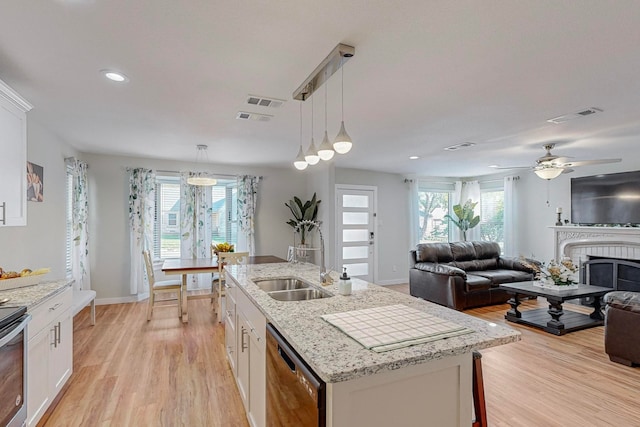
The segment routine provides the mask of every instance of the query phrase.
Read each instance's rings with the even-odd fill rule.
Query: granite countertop
[[[312,264],[277,263],[249,265],[245,267],[232,266],[228,270],[240,288],[265,315],[267,319],[287,340],[309,365],[325,382],[332,383],[345,381],[377,373],[471,352],[520,340],[520,333],[508,327],[494,324],[436,304],[357,279],[352,279],[352,295],[342,296],[337,293],[337,273],[331,272],[335,284],[323,287],[335,296],[308,301],[284,302],[273,299],[252,282],[256,279],[274,277],[296,276],[319,287],[319,267]],[[472,333],[380,353],[368,350],[324,320],[320,316],[325,314],[336,313],[395,304],[402,304],[472,329]]]
[[[47,281],[38,284],[7,290],[0,291],[0,299],[9,298],[10,300],[2,306],[26,306],[28,310],[31,310],[44,301],[53,296],[61,292],[72,284],[65,279],[61,280]]]

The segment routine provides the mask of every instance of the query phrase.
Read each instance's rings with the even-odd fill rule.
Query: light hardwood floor
[[[155,310],[152,321],[146,322],[146,303],[97,306],[97,326],[89,326],[88,308],[74,318],[74,373],[64,394],[46,422],[49,426],[247,426],[241,401],[224,355],[224,326],[216,322],[206,300],[190,301],[190,322],[182,326],[177,317],[175,307]],[[507,304],[465,311],[466,313],[499,324],[506,324],[522,332],[522,341],[481,351],[489,425],[494,427],[543,426],[640,426],[640,368],[629,368],[609,361],[603,349],[603,327],[594,328],[558,337],[535,329],[506,322],[503,315],[508,308]],[[545,306],[544,299],[525,302],[521,308]],[[392,289],[408,293],[408,285],[395,285]]]

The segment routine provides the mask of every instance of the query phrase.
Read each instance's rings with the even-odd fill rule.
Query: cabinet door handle
[[[60,344],[61,342],[61,323],[59,320],[58,325],[58,331],[57,340],[57,344]]]
[[[6,202],[3,202],[0,206],[1,206],[2,212],[2,220],[1,220],[3,225],[6,225]]]
[[[245,344],[245,336],[247,335],[247,331],[244,327],[241,327],[241,351],[244,352],[247,348],[248,350],[248,346],[249,345]]]
[[[49,308],[49,311],[54,311],[59,307],[63,304],[62,303],[58,303],[56,304],[52,307]]]
[[[58,338],[58,325],[54,325],[53,330],[54,336],[53,335],[53,339],[54,337],[52,345],[53,343],[54,348],[57,348]]]

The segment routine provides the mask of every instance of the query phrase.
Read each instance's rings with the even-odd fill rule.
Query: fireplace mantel
[[[569,257],[575,262],[585,261],[590,255],[623,259],[640,260],[640,227],[601,227],[579,226],[553,226],[554,234],[554,255],[556,260],[565,257]]]

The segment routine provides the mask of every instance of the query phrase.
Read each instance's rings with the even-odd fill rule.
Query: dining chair
[[[222,298],[225,297],[224,276],[224,270],[225,266],[234,265],[246,266],[248,264],[249,256],[249,252],[220,252],[217,254],[218,258],[218,277],[217,290],[215,290],[217,302],[216,307],[216,311],[218,322],[222,322]]]
[[[154,271],[151,256],[148,250],[144,250],[143,254],[149,285],[149,300],[147,314],[147,321],[151,319],[152,314],[155,303],[155,293],[177,293],[178,308],[178,312],[180,319],[182,316],[182,296],[181,289],[182,285],[181,280],[177,280],[155,281]],[[163,299],[162,301],[168,301]]]

